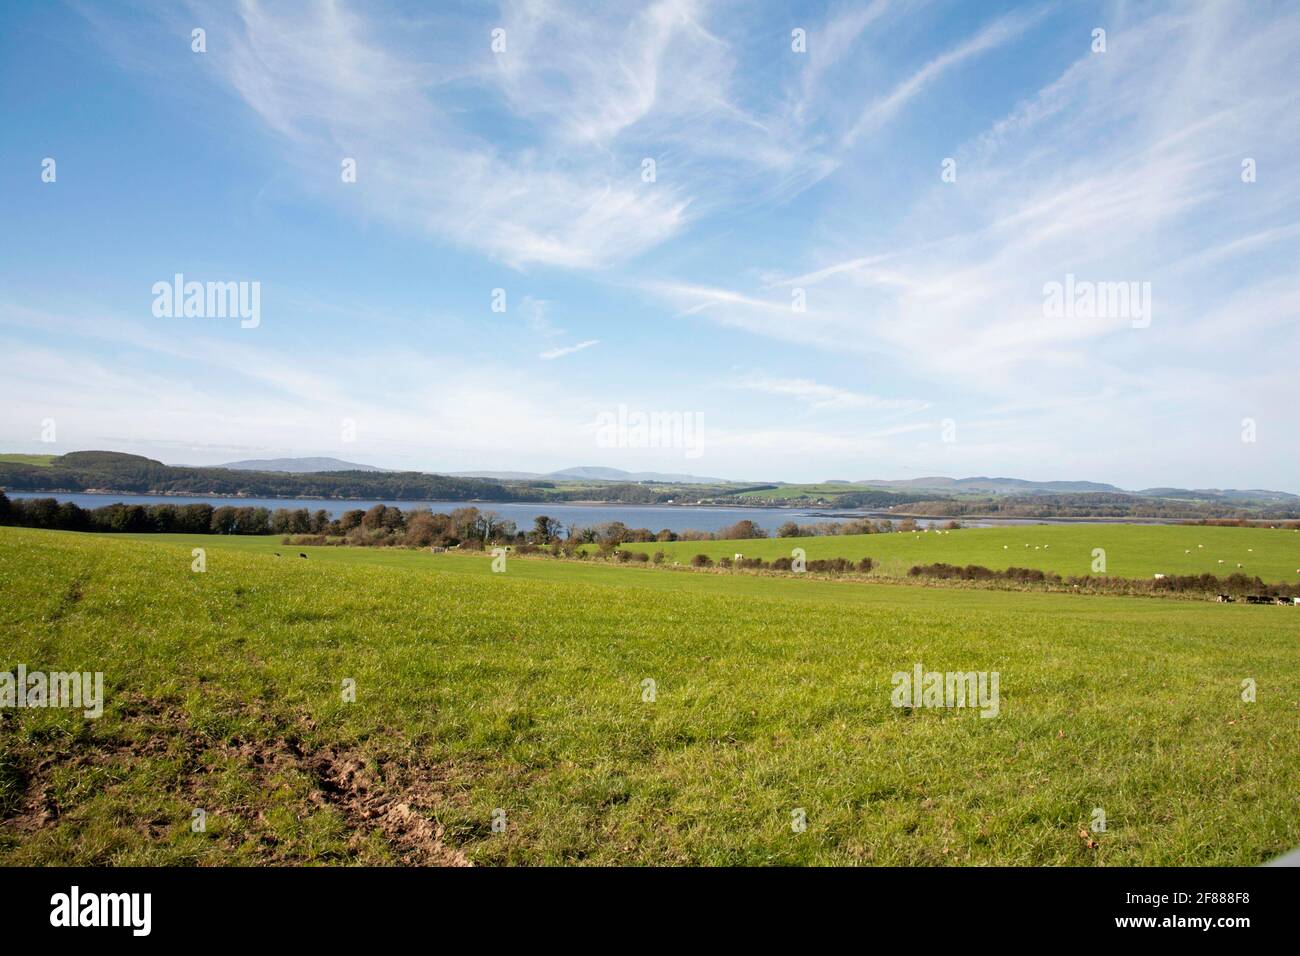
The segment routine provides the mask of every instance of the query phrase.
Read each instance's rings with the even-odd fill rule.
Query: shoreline
[[[496,506],[608,509],[660,510],[666,512],[717,511],[796,515],[806,523],[820,521],[880,520],[931,522],[955,521],[964,523],[1025,524],[1048,523],[1071,524],[1122,524],[1177,525],[1206,521],[1241,520],[1256,524],[1295,521],[1294,517],[1183,516],[1126,515],[1087,516],[1063,515],[1023,516],[1000,514],[928,514],[857,509],[840,512],[805,506],[758,505],[741,503],[646,503],[585,499],[562,500],[476,499],[406,499],[402,498],[245,495],[167,491],[153,492],[90,490],[45,490],[9,489],[0,487],[0,492],[9,496],[66,498],[70,496],[88,496],[107,499],[138,498],[184,498],[226,503],[252,502],[319,502],[324,504],[380,502],[397,506],[438,504],[485,508]]]
[[[304,501],[343,502],[388,501],[400,503],[422,504],[432,502],[471,505],[501,505],[524,506],[540,505],[677,510],[735,509],[771,512],[790,511],[813,515],[813,509],[806,506],[754,505],[742,503],[689,503],[635,502],[595,499],[534,500],[508,499],[483,499],[387,498],[380,496],[351,497],[300,495],[288,496],[266,495],[245,495],[181,491],[121,491],[60,489],[56,490],[11,489],[0,487],[0,493],[11,495],[57,497],[71,495],[84,495],[100,497],[181,498],[219,499],[225,501]],[[892,515],[881,512],[881,516],[925,518],[929,520],[955,520],[945,516]],[[861,511],[854,511],[833,517],[867,517]]]
[[[59,489],[55,490],[41,489],[37,490],[0,488],[0,492],[9,495],[57,497],[71,495],[87,495],[106,498],[117,497],[155,498],[164,497],[215,499],[234,501],[320,501],[324,502],[375,501],[380,500],[418,504],[438,501],[445,503],[472,505],[547,505],[587,507],[675,509],[743,509],[759,511],[808,511],[808,508],[736,504],[685,504],[654,502],[633,502],[592,499],[539,500],[501,499],[482,499],[386,498],[373,496],[359,497],[330,497],[307,495],[282,496],[272,495],[245,495],[182,491],[120,491]]]

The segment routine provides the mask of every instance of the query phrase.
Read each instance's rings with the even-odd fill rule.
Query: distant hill
[[[1259,489],[1186,489],[1162,487],[1141,490],[1135,493],[1141,496],[1180,499],[1218,501],[1257,501],[1288,502],[1300,500],[1300,496],[1284,492]]]
[[[971,477],[958,479],[936,476],[899,480],[866,480],[854,482],[858,486],[914,491],[927,491],[950,495],[956,494],[1031,495],[1093,493],[1136,495],[1140,497],[1227,503],[1264,502],[1286,503],[1300,500],[1300,496],[1284,492],[1255,489],[1246,490],[1224,489],[1189,489],[1166,487],[1150,488],[1138,491],[1129,491],[1110,484],[1085,481],[1035,481],[1012,478]]]
[[[499,480],[575,480],[629,482],[649,481],[684,484],[726,484],[732,481],[728,479],[704,477],[685,474],[650,472],[630,472],[615,468],[596,466],[579,466],[549,473],[498,471],[478,471],[449,473],[454,477],[489,478]]]
[[[391,472],[335,461],[332,467],[345,466],[345,470],[291,472],[244,468],[171,466],[142,456],[106,451],[80,451],[54,457],[45,466],[0,461],[0,488],[16,491],[132,493],[166,495],[215,495],[241,497],[331,498],[443,501],[540,501],[546,496],[527,486],[495,481],[451,477],[413,472]]]
[[[897,480],[830,481],[820,484],[748,483],[676,473],[634,472],[599,466],[582,466],[544,474],[525,472],[493,472],[450,475],[410,471],[398,472],[332,458],[289,458],[239,461],[220,467],[177,467],[137,455],[93,449],[55,456],[0,453],[0,490],[23,492],[81,492],[252,497],[368,499],[415,501],[553,502],[590,501],[624,504],[733,504],[766,507],[815,504],[836,509],[915,507],[920,513],[947,516],[995,511],[1010,516],[1146,516],[1199,518],[1244,516],[1300,517],[1300,495],[1268,490],[1150,488],[1134,493],[1109,484],[1081,481],[1037,481],[1000,477],[953,478],[938,476]]]
[[[388,470],[369,465],[349,462],[329,457],[305,457],[301,458],[287,458],[244,460],[213,466],[226,469],[300,474],[326,472],[359,471],[366,472],[383,472]]]
[[[523,481],[532,481],[545,478],[545,474],[533,472],[507,471],[467,471],[463,472],[447,472],[450,477],[474,478],[500,480]]]
[[[958,479],[937,476],[899,480],[862,480],[854,483],[862,486],[914,490],[938,491],[947,493],[1026,494],[1086,493],[1091,492],[1122,493],[1123,489],[1113,485],[1086,481],[1050,481],[1042,482],[1011,478],[974,477]]]
[[[596,466],[581,466],[550,473],[543,477],[555,479],[559,478],[616,481],[653,481],[694,484],[712,484],[727,483],[728,479],[695,476],[687,474],[648,472],[629,472],[620,469]]]

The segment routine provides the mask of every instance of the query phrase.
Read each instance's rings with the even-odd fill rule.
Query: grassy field
[[[55,455],[42,455],[11,453],[0,453],[0,462],[15,464],[24,464],[39,467],[49,467]]]
[[[715,559],[740,553],[769,560],[789,555],[794,547],[804,548],[809,560],[840,557],[856,560],[868,556],[880,563],[879,574],[898,576],[913,565],[943,562],[959,565],[975,564],[997,569],[1015,566],[1041,569],[1067,575],[1092,574],[1093,549],[1104,549],[1108,575],[1149,579],[1154,573],[1227,575],[1239,571],[1271,583],[1300,581],[1300,531],[1278,529],[1194,526],[1152,526],[1113,524],[1071,524],[1067,525],[1035,525],[886,534],[745,540],[626,544],[626,550],[664,551],[670,561],[687,563],[694,554],[704,553]]]
[[[767,500],[776,500],[815,497],[831,498],[848,493],[864,491],[864,488],[838,484],[811,484],[807,485],[791,485],[746,492],[736,496],[740,498],[755,498]]]
[[[494,575],[489,558],[390,550],[282,547],[274,538],[140,536],[134,540],[0,527],[0,669],[103,671],[106,713],[97,721],[68,710],[0,710],[0,864],[444,863],[813,864],[1255,864],[1300,843],[1300,659],[1291,609],[1104,597],[872,585],[516,559]],[[983,720],[975,710],[891,707],[892,673],[924,669],[1000,672],[1000,715]],[[206,572],[192,571],[194,546],[205,548]],[[1243,679],[1257,682],[1257,701],[1242,701]],[[1091,830],[1094,808],[1106,811],[1106,832]],[[207,813],[203,833],[190,826],[196,808]],[[343,699],[343,680],[355,680],[355,701]],[[656,681],[654,701],[643,700],[645,679]],[[807,830],[790,826],[802,809]]]

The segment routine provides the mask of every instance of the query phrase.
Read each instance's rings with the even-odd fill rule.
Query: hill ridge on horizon
[[[1275,489],[1193,488],[1159,486],[1130,490],[1112,484],[1080,480],[1057,480],[1041,481],[1008,477],[969,476],[962,479],[936,475],[904,479],[830,479],[818,482],[742,480],[650,471],[633,472],[606,466],[585,465],[548,472],[510,471],[435,471],[386,468],[324,456],[308,456],[242,460],[214,465],[167,465],[159,460],[131,453],[102,450],[85,450],[56,455],[0,453],[0,459],[8,457],[11,464],[22,464],[15,459],[42,458],[61,460],[72,457],[77,464],[105,456],[178,468],[219,469],[302,475],[351,471],[392,475],[405,473],[454,478],[471,478],[501,481],[576,480],[618,483],[655,482],[668,484],[801,486],[810,485],[834,485],[850,489],[871,488],[914,492],[933,492],[948,495],[964,492],[1005,495],[1104,493],[1153,498],[1285,501],[1300,499],[1300,495]]]
[[[281,457],[269,459],[252,459],[230,462],[207,467],[225,468],[235,470],[266,471],[288,473],[306,473],[340,471],[384,472],[390,470],[371,465],[351,462],[331,457]]]
[[[850,487],[872,487],[943,491],[961,490],[982,491],[997,494],[1044,492],[1061,493],[1110,493],[1153,497],[1184,496],[1193,494],[1235,497],[1249,496],[1298,497],[1292,493],[1269,489],[1188,488],[1172,486],[1159,486],[1131,490],[1109,483],[1081,480],[1038,480],[1008,477],[971,476],[960,478],[936,475],[905,479],[830,479],[819,482],[768,481],[713,477],[651,471],[629,471],[607,466],[585,465],[545,472],[499,470],[437,471],[425,473],[459,477],[522,481],[564,479],[607,481],[659,481],[668,483],[733,484],[771,484],[779,486],[814,484],[840,484]],[[285,458],[265,460],[271,462],[339,461],[336,459]],[[353,466],[353,470],[380,471],[400,471],[367,465]],[[234,467],[242,462],[212,467]]]

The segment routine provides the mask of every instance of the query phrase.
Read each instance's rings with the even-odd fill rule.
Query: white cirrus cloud
[[[919,411],[928,407],[928,403],[910,399],[891,399],[817,382],[806,378],[784,378],[752,374],[727,383],[728,388],[757,392],[781,398],[787,398],[820,410],[855,410],[908,412]]]
[[[566,356],[592,347],[600,343],[600,340],[591,339],[583,341],[570,346],[553,348],[540,353],[539,358],[545,360],[552,360]]]
[[[372,7],[335,0],[284,5],[242,0],[234,17],[208,28],[222,37],[223,52],[207,59],[217,78],[231,88],[277,137],[288,161],[318,184],[323,161],[356,158],[358,179],[338,201],[357,201],[359,210],[416,232],[427,232],[521,268],[536,264],[591,271],[633,257],[680,234],[703,209],[726,205],[729,198],[782,197],[822,179],[836,165],[796,130],[748,111],[735,100],[737,59],[730,43],[710,28],[711,3],[661,0],[635,13],[570,3],[506,3],[492,25],[505,30],[506,50],[492,53],[486,19],[456,21],[449,35],[482,36],[482,45],[441,43],[432,56]],[[641,178],[646,157],[661,165],[653,182]],[[731,166],[725,181],[716,176],[718,160]]]

